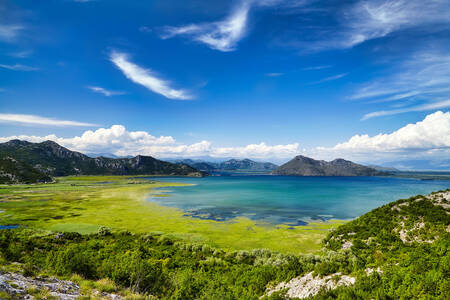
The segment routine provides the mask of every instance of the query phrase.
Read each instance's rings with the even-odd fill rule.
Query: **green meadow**
[[[133,233],[145,233],[158,232],[173,238],[202,243],[228,250],[249,250],[257,248],[265,248],[284,253],[317,253],[322,246],[321,242],[328,232],[345,221],[335,221],[310,223],[306,226],[273,225],[244,218],[239,218],[229,221],[203,220],[186,216],[182,210],[146,201],[151,192],[160,197],[168,196],[155,188],[179,186],[184,184],[169,183],[119,176],[79,176],[58,178],[55,183],[26,185],[0,185],[0,225],[17,225],[58,232],[77,232],[83,234],[96,233],[100,227],[105,226],[115,231],[129,231]]]

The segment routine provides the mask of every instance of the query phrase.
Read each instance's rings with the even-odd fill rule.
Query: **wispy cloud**
[[[12,52],[8,53],[9,56],[19,58],[26,58],[32,55],[33,51],[31,50],[24,50],[22,51]]]
[[[217,50],[224,52],[227,52],[235,50],[237,44],[245,35],[248,18],[248,14],[250,9],[250,1],[243,0],[231,13],[225,20],[208,23],[194,24],[178,27],[173,27],[169,26],[164,29],[164,33],[161,37],[165,39],[180,35],[187,36],[198,42],[204,43],[211,48]]]
[[[342,73],[340,74],[339,74],[327,77],[317,81],[309,83],[311,84],[311,85],[323,83],[325,82],[337,80],[342,78],[348,75],[348,73]]]
[[[394,67],[389,69],[389,73],[381,78],[377,78],[365,84],[353,94],[350,98],[355,100],[362,99],[372,99],[378,102],[388,102],[402,100],[423,95],[440,96],[446,96],[450,85],[450,55],[446,51],[424,50],[407,57],[406,60],[401,62]]]
[[[441,101],[430,103],[415,106],[399,109],[385,110],[372,112],[364,115],[361,120],[366,120],[371,118],[398,114],[410,112],[424,111],[428,111],[433,110],[446,108],[450,107],[450,100],[443,100],[445,101]]]
[[[148,69],[145,69],[135,64],[130,61],[127,54],[114,51],[110,55],[110,59],[123,73],[127,78],[136,83],[141,85],[154,92],[162,95],[170,99],[182,100],[191,99],[192,97],[187,91],[178,89],[174,89],[170,87],[170,82],[159,78],[157,76],[154,72]]]
[[[384,37],[394,32],[410,28],[433,24],[446,23],[450,23],[450,5],[448,1],[444,0],[425,1],[419,0],[373,0],[371,1],[359,1],[351,7],[345,11],[342,17],[342,21],[345,29],[340,42],[336,45],[345,48],[352,47],[368,40]]]
[[[278,77],[284,75],[284,73],[280,73],[281,72],[277,73],[266,73],[265,75],[268,77]]]
[[[431,1],[415,0],[358,0],[354,1],[338,1],[334,4],[327,2],[313,1],[311,7],[313,16],[309,18],[315,21],[324,19],[320,24],[304,22],[299,24],[293,23],[288,33],[293,31],[297,34],[280,34],[281,43],[293,47],[298,48],[307,53],[333,49],[348,49],[369,41],[386,37],[407,30],[411,32],[418,29],[422,32],[430,32],[447,28],[450,23],[450,2],[446,0],[435,0]],[[300,16],[305,15],[309,10],[295,10]]]
[[[408,112],[441,108],[445,107],[450,89],[450,56],[445,50],[441,51],[434,49],[432,50],[423,50],[415,53],[414,55],[408,56],[402,61],[387,69],[386,73],[365,83],[352,94],[349,98],[355,101],[364,101],[370,104],[384,104],[388,106],[387,109],[378,110],[374,112],[366,114],[362,119],[404,113]]]
[[[12,65],[0,64],[0,68],[9,69],[9,70],[18,71],[35,71],[40,69],[38,68],[29,66],[18,64]]]
[[[140,32],[149,33],[153,32],[154,31],[150,28],[146,26],[142,26],[138,28],[140,29],[139,30]]]
[[[325,65],[321,66],[315,66],[303,68],[302,70],[306,71],[313,70],[318,70],[327,69],[333,67],[330,65]]]
[[[87,88],[94,92],[102,94],[109,97],[111,96],[120,95],[124,95],[125,93],[126,92],[118,91],[114,91],[108,90],[104,88],[96,86],[88,86]]]
[[[10,123],[26,125],[32,125],[55,126],[62,127],[77,126],[82,127],[99,126],[95,124],[73,121],[65,120],[61,120],[34,115],[22,114],[5,114],[1,113],[0,116],[0,123]]]
[[[15,24],[0,24],[0,40],[8,42],[10,42],[14,40],[24,28],[24,26]]]

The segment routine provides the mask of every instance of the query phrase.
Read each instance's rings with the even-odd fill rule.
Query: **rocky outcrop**
[[[8,294],[14,299],[36,299],[33,295],[33,291],[36,291],[40,293],[45,292],[50,296],[57,299],[68,300],[77,299],[82,296],[79,285],[71,281],[61,280],[54,277],[44,278],[34,278],[26,277],[20,274],[7,272],[4,273],[0,272],[0,290]],[[101,299],[119,300],[124,299],[119,295],[95,291],[93,292]]]
[[[268,291],[267,294],[270,295],[277,291],[286,290],[285,296],[289,298],[294,298],[303,299],[318,294],[322,289],[329,290],[335,289],[340,286],[347,286],[355,284],[356,278],[338,273],[337,273],[322,277],[318,276],[313,276],[313,271],[301,277],[294,278],[287,282],[283,282]]]

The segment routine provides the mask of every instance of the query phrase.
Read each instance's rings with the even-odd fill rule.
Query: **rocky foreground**
[[[78,299],[82,295],[80,291],[80,286],[72,281],[61,280],[54,277],[42,278],[39,277],[35,278],[26,277],[20,274],[7,272],[4,273],[0,272],[0,291],[4,292],[13,299],[35,299],[37,295],[44,297],[53,297],[57,299],[66,300]],[[99,299],[105,299],[118,300],[123,299],[121,296],[104,292],[95,291],[93,296]],[[2,299],[1,294],[0,299]]]

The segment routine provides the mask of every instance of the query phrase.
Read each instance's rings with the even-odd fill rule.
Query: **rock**
[[[61,280],[54,277],[44,278],[32,278],[26,277],[20,274],[12,273],[8,272],[4,273],[0,271],[0,291],[3,291],[16,298],[23,299],[35,299],[32,295],[28,294],[28,289],[34,288],[40,291],[43,290],[47,290],[52,297],[63,300],[70,300],[77,299],[81,296],[80,291],[80,287],[75,283],[71,281]],[[120,300],[123,299],[120,295],[96,292],[104,299]]]
[[[347,286],[355,284],[356,279],[353,277],[345,275],[341,275],[341,273],[337,273],[320,278],[320,276],[313,277],[313,271],[301,277],[298,277],[293,279],[288,282],[283,282],[279,284],[275,287],[269,290],[267,293],[269,296],[273,293],[282,290],[287,289],[286,297],[291,298],[297,298],[301,299],[309,297],[318,294],[321,289],[330,290],[336,289],[338,287],[343,285]]]

